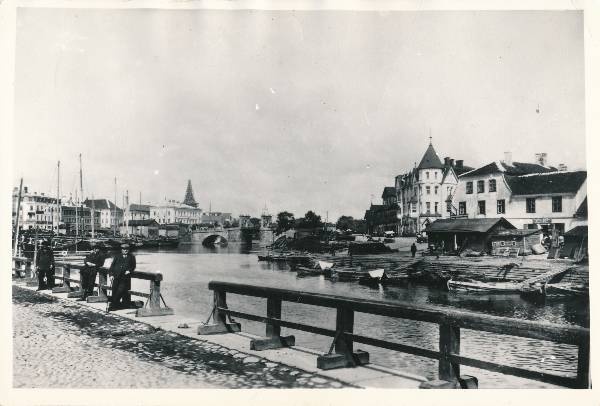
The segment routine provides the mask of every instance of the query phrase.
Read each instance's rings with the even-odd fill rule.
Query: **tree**
[[[250,218],[250,220],[249,220],[252,225],[253,228],[256,229],[260,229],[261,225],[261,221],[259,218],[253,217],[254,218]]]
[[[295,221],[294,215],[291,212],[284,211],[277,214],[277,219],[276,223],[277,225],[276,229],[276,233],[279,234],[293,228]]]
[[[345,231],[349,229],[354,231],[354,223],[355,221],[352,216],[347,216],[343,215],[337,220],[336,224],[336,228],[340,230]]]
[[[313,228],[313,229],[321,227],[322,225],[321,217],[317,215],[311,210],[309,210],[304,217],[297,220],[296,223],[296,228]]]

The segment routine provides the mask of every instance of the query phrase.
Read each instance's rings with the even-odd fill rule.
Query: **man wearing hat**
[[[54,286],[55,264],[54,257],[48,241],[43,241],[36,259],[36,265],[38,276],[38,290],[52,289]]]
[[[111,300],[108,311],[129,308],[131,304],[131,298],[129,291],[131,288],[131,276],[136,267],[136,261],[135,256],[131,254],[129,244],[121,244],[121,253],[117,253],[113,259],[112,263],[109,270],[109,275],[113,275],[112,293]]]
[[[100,251],[100,245],[93,243],[91,244],[92,252],[86,256],[84,262],[85,267],[81,271],[81,288],[83,292],[83,297],[77,300],[85,301],[88,296],[92,296],[94,290],[96,277],[99,270],[104,264],[105,260],[105,256]]]

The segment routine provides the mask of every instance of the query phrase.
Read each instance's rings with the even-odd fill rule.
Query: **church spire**
[[[190,206],[195,207],[199,206],[198,205],[198,204],[195,200],[192,188],[191,181],[192,180],[188,180],[187,191],[186,189],[185,197],[183,203]]]

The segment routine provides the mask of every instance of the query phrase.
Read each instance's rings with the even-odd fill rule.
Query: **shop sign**
[[[535,218],[533,219],[532,220],[533,224],[550,224],[552,223],[552,219],[550,218]]]

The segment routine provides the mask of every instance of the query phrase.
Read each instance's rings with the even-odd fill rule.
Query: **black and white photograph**
[[[3,134],[3,252],[12,265],[11,283],[6,282],[9,405],[17,390],[96,389],[265,389],[267,394],[284,389],[329,389],[333,396],[357,390],[409,389],[416,398],[426,389],[453,389],[452,394],[475,389],[587,389],[568,393],[591,394],[591,309],[588,204],[588,167],[595,158],[589,140],[590,36],[587,3],[550,1],[551,8],[494,9],[490,8],[432,8],[419,2],[365,2],[327,7],[310,2],[246,3],[72,1],[56,3],[0,2],[14,29],[3,41],[12,51],[10,91],[1,98],[10,102]],[[72,396],[59,401],[52,404],[85,404],[89,399]]]

